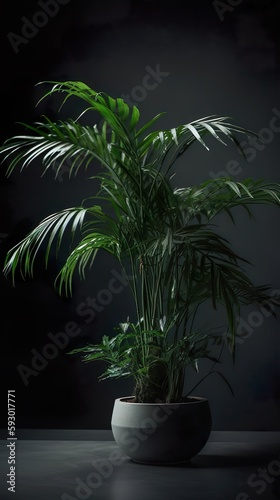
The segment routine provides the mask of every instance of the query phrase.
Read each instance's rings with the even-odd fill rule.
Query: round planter
[[[207,399],[199,397],[189,397],[187,402],[181,403],[134,403],[132,396],[115,399],[113,408],[111,425],[114,438],[121,451],[136,462],[151,464],[164,464],[180,462],[184,462],[195,456],[204,446],[208,440],[211,431],[212,421],[210,407]]]

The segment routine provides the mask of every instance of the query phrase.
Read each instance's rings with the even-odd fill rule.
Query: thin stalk
[[[154,293],[153,304],[152,314],[152,318],[154,318],[158,317],[158,320],[162,315],[162,297],[161,284],[162,278],[163,264],[161,259],[161,263],[158,270],[157,275],[158,276],[156,280],[153,284]],[[159,312],[157,316],[156,312],[157,308]],[[153,273],[154,277],[155,273]]]

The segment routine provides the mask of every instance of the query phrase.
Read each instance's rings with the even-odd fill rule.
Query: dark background
[[[41,94],[37,82],[48,80],[81,80],[98,91],[104,91],[115,97],[127,95],[138,104],[144,122],[162,110],[168,112],[159,124],[164,129],[213,114],[232,116],[237,123],[257,131],[270,128],[271,119],[279,109],[276,125],[280,126],[279,66],[280,43],[279,36],[280,8],[279,1],[260,0],[235,2],[220,2],[220,6],[208,0],[189,2],[150,0],[93,1],[73,0],[60,4],[55,15],[39,16],[43,2],[6,3],[1,20],[1,142],[21,130],[17,122],[32,122],[40,119],[41,113],[53,118],[79,113],[79,105],[73,101],[67,111],[59,115],[56,101],[52,99],[34,107]],[[34,281],[18,279],[15,288],[7,278],[1,277],[1,427],[6,428],[6,389],[16,389],[17,428],[44,428],[109,429],[114,398],[130,394],[132,387],[129,380],[97,382],[103,365],[83,364],[79,359],[67,355],[68,348],[98,339],[105,333],[111,335],[115,325],[127,318],[132,311],[129,290],[124,286],[101,311],[95,312],[85,304],[88,298],[100,297],[100,291],[106,289],[118,267],[108,256],[101,254],[84,282],[75,282],[73,298],[60,297],[53,287],[53,281],[63,259],[62,254],[57,261],[53,255],[47,272],[39,255]],[[229,352],[224,352],[222,370],[234,389],[234,398],[224,383],[214,375],[200,385],[194,393],[208,398],[212,409],[214,430],[280,430],[280,324],[273,317],[257,316],[250,307],[241,316],[248,332],[237,346],[236,362],[233,366]],[[74,179],[68,179],[67,168],[55,181],[55,171],[42,176],[42,170],[37,161],[21,174],[17,169],[7,180],[3,164],[1,171],[0,220],[0,252],[2,268],[6,251],[48,214],[79,203],[82,198],[94,194],[96,187],[83,171]],[[250,176],[280,182],[279,158],[280,148],[278,132],[265,131],[266,145],[260,150],[253,146],[247,164],[233,147],[226,148],[209,140],[210,153],[197,144],[179,164],[176,180],[178,186],[198,183],[226,169],[230,160],[238,162],[236,181]],[[235,212],[238,223],[235,228],[225,218],[220,218],[220,231],[232,241],[235,248],[254,265],[247,270],[257,284],[269,283],[273,289],[280,288],[279,237],[279,207],[256,207],[256,222],[250,222],[244,213]],[[30,370],[34,351],[40,353],[50,341],[48,335],[65,331],[70,322],[76,322],[79,333],[35,374],[30,371],[25,384],[19,370],[20,364]],[[156,70],[157,64],[164,75],[154,89],[143,89],[143,80],[150,68]],[[224,318],[205,309],[202,320],[220,324]],[[23,31],[26,19],[45,24],[36,30]],[[200,379],[190,371],[185,385],[189,388]]]

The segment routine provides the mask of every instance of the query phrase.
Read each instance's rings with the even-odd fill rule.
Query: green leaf
[[[137,133],[136,136],[137,138],[143,134],[148,129],[161,117],[167,113],[163,112],[158,114],[144,125],[143,126]],[[157,131],[156,134],[158,133]]]
[[[134,130],[135,127],[138,122],[140,117],[140,113],[137,107],[133,105],[132,112],[130,123],[130,130]]]

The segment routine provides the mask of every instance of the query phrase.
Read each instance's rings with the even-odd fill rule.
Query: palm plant
[[[196,142],[208,149],[205,139],[208,135],[225,145],[230,140],[242,151],[237,135],[258,136],[253,132],[236,125],[227,117],[210,116],[167,130],[152,130],[161,113],[140,127],[140,113],[136,106],[131,107],[120,98],[115,99],[103,92],[97,92],[81,82],[43,82],[50,85],[50,89],[44,93],[42,99],[58,93],[63,95],[62,106],[73,96],[85,102],[84,112],[78,118],[54,122],[46,117],[32,125],[23,123],[26,133],[7,139],[0,149],[4,161],[8,162],[7,175],[11,174],[17,166],[26,167],[35,160],[41,159],[44,171],[55,168],[57,176],[65,163],[71,162],[69,177],[82,168],[87,171],[97,163],[100,167],[98,173],[91,173],[91,178],[98,182],[100,190],[80,205],[49,215],[7,253],[4,270],[5,275],[11,274],[15,283],[17,269],[24,278],[33,276],[36,257],[39,249],[44,249],[46,267],[53,248],[58,252],[67,233],[72,238],[73,246],[56,279],[55,285],[60,293],[71,294],[73,277],[77,274],[80,279],[84,279],[87,271],[93,264],[99,250],[113,254],[127,275],[135,305],[125,321],[117,326],[115,336],[104,335],[101,342],[74,349],[70,353],[80,353],[84,361],[104,360],[108,367],[100,378],[128,376],[134,379],[135,402],[169,401],[182,401],[186,367],[191,364],[197,371],[199,358],[209,358],[214,364],[218,361],[211,353],[210,342],[214,332],[196,327],[196,316],[202,304],[209,301],[215,309],[221,306],[225,309],[231,348],[234,354],[237,320],[242,306],[252,304],[258,307],[268,306],[274,299],[269,295],[269,286],[255,286],[242,267],[247,262],[234,252],[229,243],[217,231],[214,221],[219,214],[226,213],[234,223],[234,207],[241,206],[251,215],[252,204],[280,204],[280,185],[249,178],[237,183],[230,177],[209,179],[197,186],[175,187],[173,178],[176,162]],[[98,112],[104,121],[102,126],[81,124],[81,116],[85,113]]]

